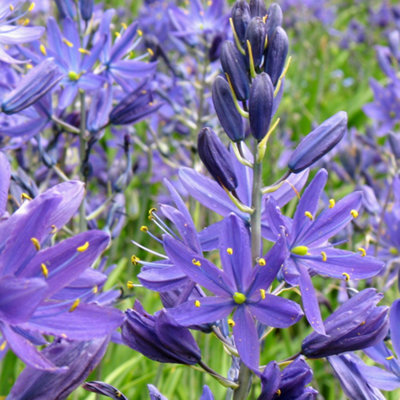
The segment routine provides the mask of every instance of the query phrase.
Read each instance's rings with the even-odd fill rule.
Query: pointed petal
[[[390,327],[391,335],[393,346],[398,356],[400,356],[400,299],[397,299],[399,300],[394,301],[390,309]]]
[[[8,197],[8,191],[10,183],[11,172],[10,165],[4,153],[0,152],[0,218],[5,211]]]

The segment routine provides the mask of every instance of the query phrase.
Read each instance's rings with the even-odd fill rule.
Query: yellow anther
[[[389,251],[390,253],[390,254],[394,255],[398,255],[399,253],[398,249],[394,247],[390,247]]]
[[[35,4],[36,3],[32,2],[29,7],[28,10],[28,12],[30,12],[34,9],[35,5]]]
[[[154,56],[154,52],[151,48],[147,48],[147,52],[152,56]]]
[[[207,6],[209,6],[209,8],[212,4],[212,0],[208,0],[207,2]]]
[[[260,289],[260,295],[263,301],[266,297],[266,291],[264,289]]]
[[[51,232],[49,233],[54,234],[57,232],[57,228],[56,225],[52,224],[54,225],[51,225]]]
[[[386,360],[389,360],[394,359],[394,355],[393,355],[386,357]]]
[[[357,210],[353,209],[350,211],[350,214],[354,217],[352,218],[357,218],[359,214]]]
[[[85,252],[89,247],[89,242],[87,241],[82,245],[77,248],[78,253],[79,252]]]
[[[148,232],[148,227],[143,225],[143,226],[140,227],[140,230],[143,232]]]
[[[279,397],[281,395],[281,391],[279,388],[276,392],[276,393]]]
[[[113,34],[115,34],[116,38],[120,38],[121,34],[117,31]]]
[[[201,304],[199,300],[196,300],[194,304],[195,304],[195,307],[200,307]]]
[[[201,266],[201,262],[198,260],[194,258],[192,260],[192,264],[200,267]]]
[[[350,275],[349,274],[344,272],[344,273],[341,274],[345,277],[345,280],[348,281],[350,280]]]
[[[47,266],[43,263],[41,263],[41,268],[43,276],[46,278],[48,277],[48,270]]]
[[[336,203],[334,199],[332,198],[330,199],[329,200],[329,208],[333,208],[334,207]]]
[[[79,48],[78,51],[82,54],[90,55],[91,53],[90,51],[84,48]]]
[[[366,250],[364,248],[360,247],[356,250],[360,251],[362,256],[365,257],[366,255]]]
[[[25,26],[26,26],[30,23],[30,19],[27,18],[25,19],[20,23]]]
[[[134,283],[132,281],[128,281],[127,284],[128,289],[132,289],[134,287]]]
[[[69,47],[72,48],[73,46],[73,45],[70,41],[65,38],[63,38],[62,41],[64,43]]]
[[[233,253],[233,249],[231,248],[227,248],[227,250],[226,250],[229,255],[232,255]]]
[[[40,243],[38,239],[34,237],[33,237],[30,239],[37,251],[39,251],[41,248]]]
[[[133,265],[137,265],[140,260],[140,258],[135,255],[132,255],[131,258],[131,262]]]
[[[141,36],[143,35],[143,31],[141,29],[137,29],[137,33],[140,37]]]
[[[80,304],[80,300],[78,297],[73,303],[69,310],[69,312],[73,312],[78,306]]]
[[[265,24],[267,20],[268,16],[268,14],[264,15],[264,17],[262,19],[264,23]]]
[[[33,68],[33,65],[29,63],[25,65],[26,69],[28,69],[28,70]]]
[[[47,52],[45,47],[42,43],[39,48],[41,53],[45,56],[47,55]]]
[[[10,11],[14,11],[14,6],[10,4],[9,7]]]
[[[7,341],[4,341],[0,346],[0,351],[3,351],[5,348],[7,344]]]
[[[92,290],[92,291],[94,294],[98,293],[98,287],[99,286],[95,285]]]
[[[309,211],[305,211],[304,215],[310,219],[312,221],[313,220],[313,216],[312,215]]]
[[[327,260],[327,256],[326,252],[322,251],[321,250],[322,261],[326,262]]]
[[[24,199],[28,200],[32,200],[32,199],[28,194],[24,193],[22,193],[21,196],[21,200],[26,200]]]
[[[266,260],[263,258],[259,258],[258,260],[258,264],[261,266],[265,266],[266,264]]]
[[[118,397],[122,397],[122,394],[118,389],[115,394],[117,398]]]
[[[234,320],[229,318],[227,321],[229,326],[232,327],[236,326],[235,325],[235,324]]]
[[[126,23],[122,22],[121,25],[126,31],[127,27]]]
[[[64,333],[62,333],[59,335],[65,339],[67,339],[67,335]]]

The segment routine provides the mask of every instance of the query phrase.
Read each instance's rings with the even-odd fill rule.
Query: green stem
[[[262,179],[262,158],[260,161],[257,156],[258,150],[258,144],[255,140],[253,153],[254,155],[253,181],[252,196],[252,207],[253,211],[250,222],[251,226],[251,246],[253,265],[260,256],[261,250],[261,203],[262,197],[261,193]],[[251,388],[252,371],[242,363],[240,367],[238,383],[240,387],[234,391],[233,400],[242,400],[247,399]]]
[[[80,96],[80,110],[81,118],[80,122],[79,141],[79,157],[81,165],[80,166],[80,176],[82,181],[85,182],[86,187],[87,180],[85,176],[84,167],[83,163],[85,159],[86,153],[86,140],[85,140],[86,122],[85,94],[82,90],[81,90],[79,94]],[[87,228],[86,215],[85,202],[84,198],[79,209],[79,232],[84,232]]]

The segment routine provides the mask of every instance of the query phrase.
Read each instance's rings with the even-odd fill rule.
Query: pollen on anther
[[[310,219],[312,221],[313,220],[313,216],[312,216],[311,212],[307,211],[305,211],[304,215]]]
[[[45,47],[42,43],[39,48],[41,53],[45,56],[47,55],[47,52]]]
[[[265,259],[261,257],[261,258],[258,259],[258,263],[260,266],[264,266],[266,265],[266,261]]]
[[[341,274],[345,277],[345,280],[348,281],[350,280],[350,275],[349,274],[344,272],[344,273]]]
[[[334,199],[332,198],[330,199],[329,200],[329,208],[333,208],[334,207],[336,203]]]
[[[266,297],[266,293],[265,289],[260,289],[260,295],[263,301]]]
[[[34,237],[33,237],[30,239],[32,243],[38,252],[41,248],[40,243],[38,239]]]
[[[389,360],[394,359],[394,355],[393,355],[386,357],[386,360]]]
[[[353,209],[350,211],[350,214],[354,217],[352,218],[357,218],[359,214],[357,210]]]
[[[90,51],[84,48],[79,48],[78,51],[82,54],[90,55],[91,53]]]
[[[48,270],[47,266],[43,263],[41,263],[41,268],[43,276],[46,278],[48,277]]]
[[[362,257],[365,257],[366,255],[366,251],[363,247],[359,247],[358,250],[359,251],[361,252]]]
[[[80,252],[85,252],[89,247],[89,243],[87,240],[84,244],[78,247],[77,246],[77,251]]]
[[[279,397],[281,395],[281,391],[279,388],[276,392],[276,393]]]
[[[28,200],[32,200],[32,199],[28,194],[24,193],[22,193],[21,196],[21,200],[26,200],[24,199]]]
[[[126,31],[127,27],[126,23],[122,22],[121,25]]]
[[[69,310],[69,312],[73,312],[78,306],[80,304],[80,300],[78,297],[73,303]]]
[[[195,258],[192,259],[192,264],[200,267],[201,266],[201,262]]]
[[[5,348],[7,344],[7,341],[4,341],[0,346],[0,351],[3,351]]]
[[[140,258],[135,255],[132,255],[131,258],[131,262],[133,265],[137,265],[140,260]]]
[[[234,327],[235,325],[235,324],[234,320],[229,318],[227,322],[229,323],[227,324],[231,327]]]
[[[327,256],[326,252],[322,251],[321,250],[322,261],[326,262],[327,260]]]
[[[143,225],[143,226],[140,227],[140,230],[143,232],[148,232],[148,227]]]
[[[34,9],[35,5],[35,4],[36,3],[32,2],[29,7],[28,10],[28,12],[30,12]]]
[[[92,288],[92,292],[95,294],[99,293],[98,292],[98,286],[96,285]]]
[[[194,304],[195,304],[195,307],[200,307],[201,304],[199,300],[196,300]]]
[[[226,248],[228,249],[226,250],[229,255],[232,255],[233,253],[233,249],[229,247],[230,248]]]
[[[143,35],[143,31],[141,29],[137,29],[137,33],[140,37],[141,36]]]
[[[154,51],[150,48],[148,48],[146,49],[148,53],[152,56],[154,56]]]
[[[62,41],[64,43],[69,47],[72,48],[73,46],[73,45],[70,41],[65,38],[63,38]]]
[[[132,289],[134,287],[134,283],[132,281],[128,281],[127,284],[128,289]]]

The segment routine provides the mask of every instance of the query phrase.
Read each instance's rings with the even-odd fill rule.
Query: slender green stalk
[[[87,180],[85,175],[83,162],[86,156],[86,142],[85,138],[86,124],[86,116],[85,97],[85,93],[82,91],[80,91],[80,114],[81,114],[79,138],[79,157],[81,165],[80,168],[80,176],[85,185]],[[81,203],[79,210],[79,231],[82,232],[87,229],[85,199]]]

